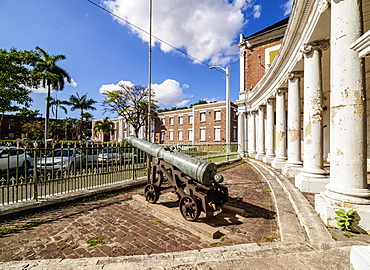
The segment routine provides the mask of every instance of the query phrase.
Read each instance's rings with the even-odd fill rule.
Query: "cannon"
[[[150,171],[144,192],[146,200],[150,203],[156,203],[161,195],[168,192],[173,192],[179,197],[179,208],[182,215],[187,221],[195,221],[203,210],[207,217],[213,216],[214,212],[226,202],[228,197],[228,188],[220,184],[223,180],[223,176],[218,174],[216,164],[183,153],[178,151],[139,139],[133,136],[129,136],[126,141],[133,146],[147,153],[149,157]]]

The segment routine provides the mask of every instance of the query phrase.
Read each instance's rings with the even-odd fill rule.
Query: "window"
[[[164,141],[165,137],[165,130],[161,130],[160,139],[162,141]]]
[[[221,127],[217,126],[219,127],[214,127],[214,141],[220,141],[221,139]]]
[[[174,118],[172,117],[170,117],[169,121],[169,125],[174,125]]]
[[[169,133],[169,140],[172,141],[173,141],[173,130],[170,130]]]
[[[206,122],[206,112],[201,112],[200,115],[200,122]]]
[[[214,112],[214,120],[216,121],[220,121],[221,119],[221,111],[219,110],[215,111]]]
[[[200,128],[200,141],[206,141],[206,128],[204,127],[202,128]]]
[[[237,141],[237,128],[235,125],[233,128],[233,140],[234,142]]]
[[[165,117],[161,118],[161,124],[162,126],[165,125]]]
[[[182,141],[183,139],[183,130],[181,129],[179,130],[178,131],[178,141]]]
[[[266,49],[265,52],[265,63],[266,71],[269,68],[277,55],[281,45],[277,45]]]
[[[193,141],[194,139],[193,129],[189,129],[188,132],[188,139],[189,141]]]
[[[189,124],[193,124],[193,115],[188,115],[188,122]]]
[[[179,116],[178,119],[178,124],[181,125],[183,124],[183,116]]]

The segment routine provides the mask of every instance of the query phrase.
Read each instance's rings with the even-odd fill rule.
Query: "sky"
[[[114,118],[118,116],[105,111],[102,103],[105,97],[103,93],[117,88],[116,84],[121,81],[126,84],[148,86],[149,54],[149,0],[0,0],[0,48],[8,50],[12,47],[22,50],[30,50],[38,46],[44,49],[51,55],[64,54],[67,60],[61,60],[57,64],[68,72],[72,79],[71,83],[66,85],[63,91],[53,91],[52,96],[62,100],[68,100],[71,95],[85,95],[97,101],[95,105],[96,110],[88,111],[94,115],[94,120],[106,117]],[[183,107],[201,100],[214,101],[226,101],[226,92],[225,69],[230,66],[230,97],[232,102],[238,100],[239,84],[239,33],[248,36],[283,19],[290,14],[292,0],[152,0],[153,9],[152,30],[152,88],[160,108]],[[31,95],[34,101],[29,109],[38,110],[45,116],[45,104],[46,90],[39,87]],[[78,117],[79,111],[71,111],[67,108],[69,112],[58,111],[58,118]],[[219,66],[222,68],[210,69],[211,66]]]

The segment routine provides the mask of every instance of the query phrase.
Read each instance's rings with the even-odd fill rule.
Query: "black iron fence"
[[[18,141],[0,141],[0,205],[30,200],[37,200],[41,198],[96,187],[112,184],[141,177],[146,175],[146,153],[129,145],[124,142],[120,143],[112,142],[105,143],[89,142],[50,142],[46,143],[42,142]],[[197,145],[178,145],[172,147],[187,154],[196,156],[200,158],[214,162],[236,158],[237,154],[236,145]]]

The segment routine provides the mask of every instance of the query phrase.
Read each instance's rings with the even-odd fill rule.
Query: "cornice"
[[[255,87],[247,102],[253,108],[271,96],[276,89],[281,87],[286,81],[288,73],[292,71],[295,66],[302,58],[301,47],[302,49],[303,44],[308,43],[317,24],[322,13],[318,8],[317,2],[313,0],[302,0],[300,1],[295,1],[293,7],[290,18],[280,50],[274,62],[266,73]]]

